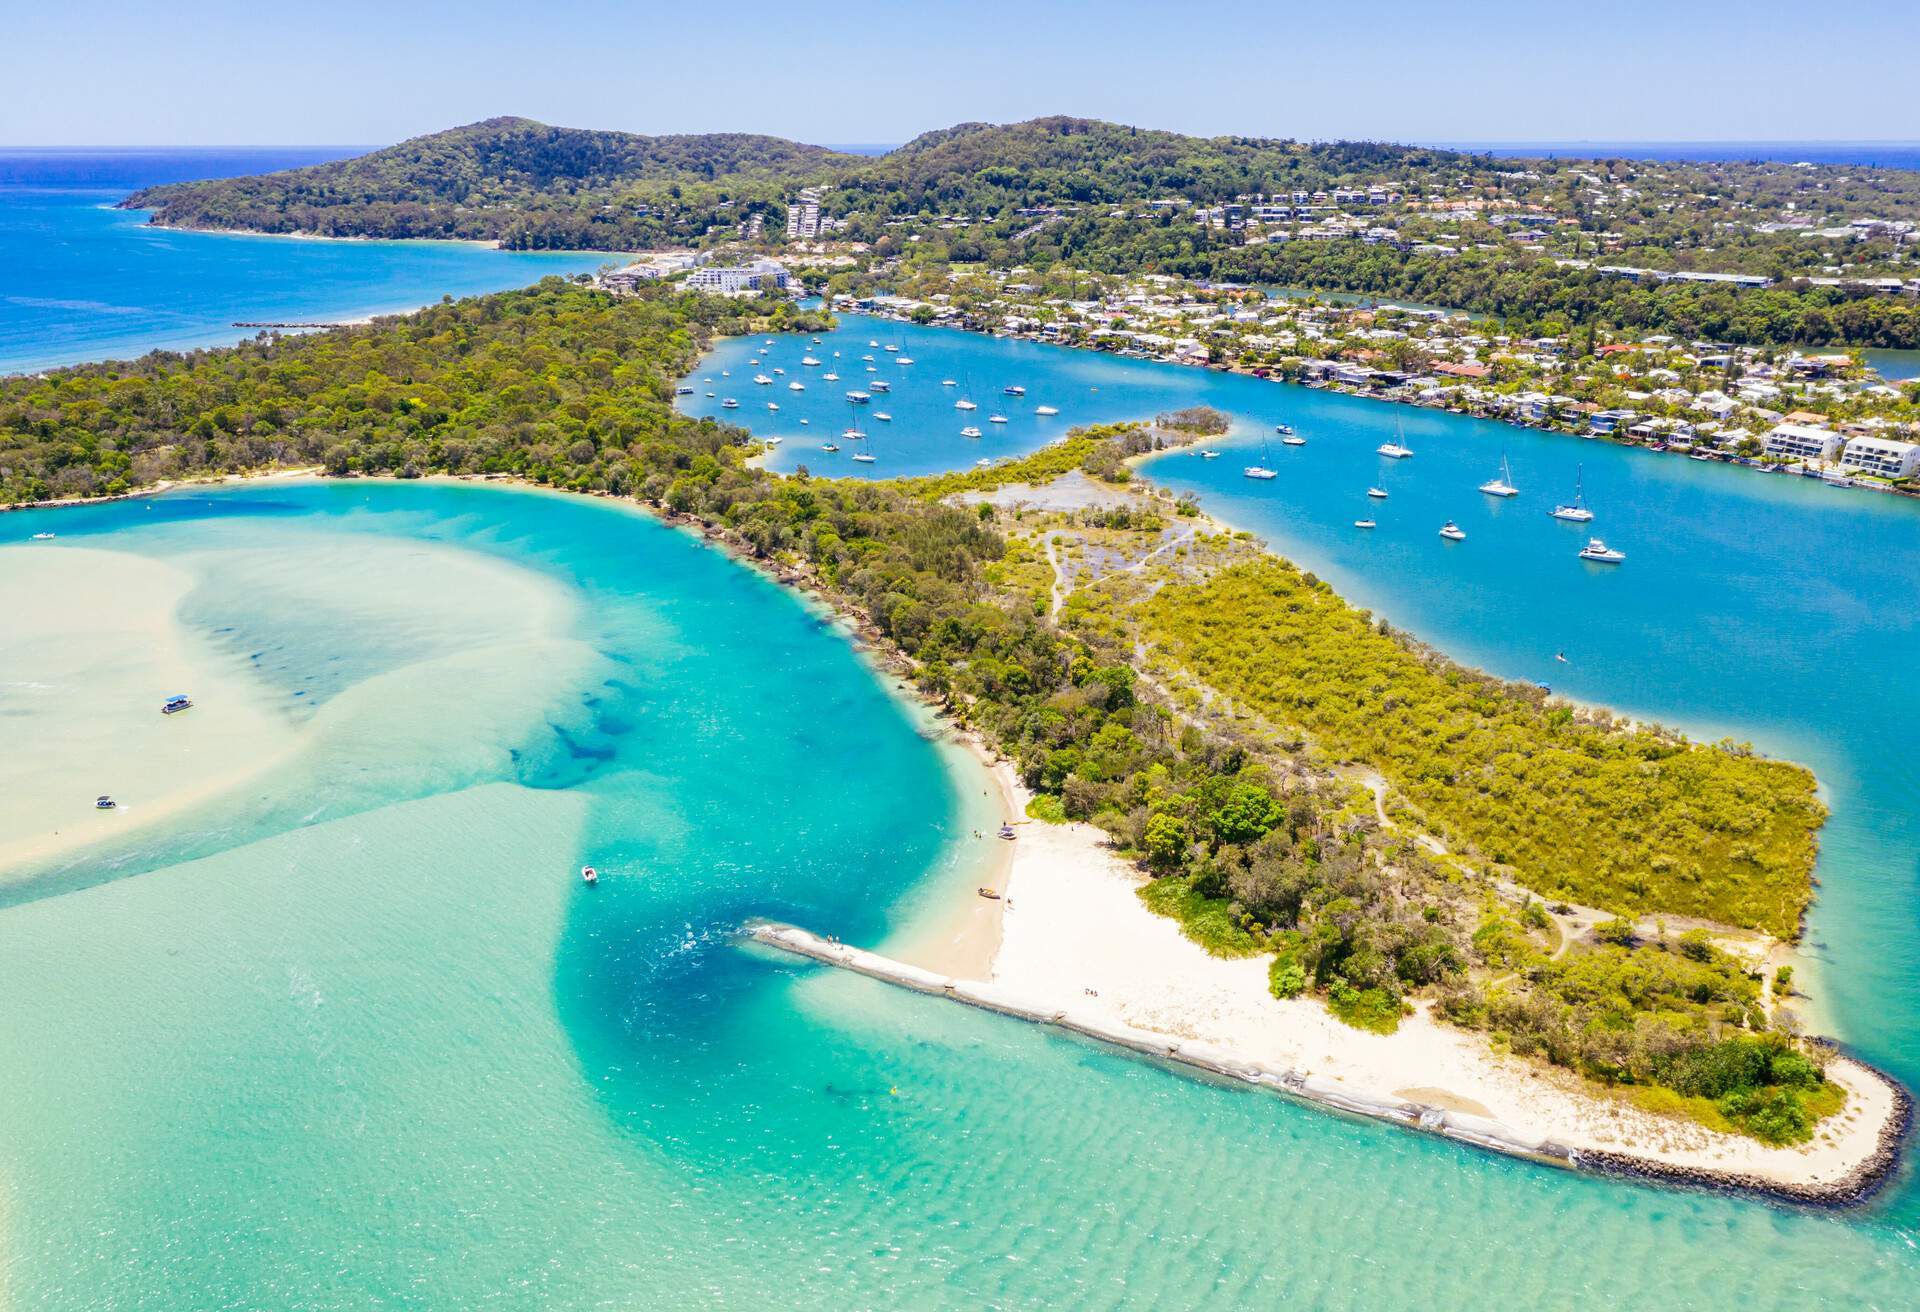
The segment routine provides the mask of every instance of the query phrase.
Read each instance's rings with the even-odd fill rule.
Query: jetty
[[[1894,1173],[1912,1119],[1913,1101],[1897,1082],[1854,1058],[1847,1058],[1893,1090],[1894,1110],[1881,1129],[1876,1152],[1840,1180],[1801,1184],[1736,1172],[1685,1167],[1626,1152],[1584,1150],[1523,1131],[1495,1118],[1411,1100],[1379,1097],[1306,1071],[1252,1060],[1214,1044],[1172,1036],[1021,995],[996,983],[959,979],[852,946],[791,925],[756,920],[742,928],[750,942],[916,991],[1069,1033],[1180,1068],[1252,1086],[1328,1110],[1387,1123],[1534,1162],[1653,1183],[1699,1188],[1815,1207],[1850,1207],[1871,1199]]]

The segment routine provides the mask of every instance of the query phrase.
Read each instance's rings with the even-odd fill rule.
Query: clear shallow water
[[[1910,1305],[1920,1272],[1898,1215],[1844,1219],[1581,1179],[1196,1081],[1013,1022],[726,945],[725,932],[747,913],[789,916],[863,942],[885,938],[910,900],[965,856],[963,787],[837,636],[781,592],[680,536],[604,504],[484,488],[344,484],[240,491],[9,518],[25,534],[55,524],[63,542],[161,556],[203,578],[185,614],[281,655],[265,679],[293,715],[381,722],[382,799],[360,792],[307,824],[272,812],[230,816],[219,842],[189,824],[149,840],[110,883],[29,888],[0,911],[1,1288],[29,1308],[692,1306],[1155,1307],[1292,1300],[1337,1307],[1484,1307],[1487,1295],[1559,1306],[1662,1299],[1670,1306]],[[434,723],[461,715],[472,678],[442,689],[396,677],[448,658],[424,622],[371,650],[312,629],[256,555],[293,548],[398,563],[425,546],[484,555],[565,596],[538,634],[579,644],[591,659],[558,662],[497,623],[486,662],[541,709],[531,722],[483,717],[458,736],[499,750],[497,768],[444,777]],[[298,768],[324,809],[360,758],[345,734]],[[371,616],[394,599],[323,595],[311,604]],[[619,873],[589,893],[571,873],[586,856]],[[335,666],[323,689],[297,672]]]
[[[17,372],[83,361],[227,343],[252,335],[233,322],[331,322],[374,313],[414,309],[448,295],[460,296],[522,286],[551,274],[591,271],[614,257],[601,253],[498,252],[471,243],[322,241],[181,232],[148,227],[143,213],[110,208],[140,186],[185,179],[247,174],[309,164],[358,152],[351,147],[189,151],[0,151],[0,372]]]

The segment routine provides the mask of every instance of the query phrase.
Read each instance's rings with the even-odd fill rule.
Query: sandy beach
[[[1652,1114],[1569,1073],[1492,1050],[1484,1037],[1437,1021],[1424,1003],[1390,1036],[1347,1027],[1313,998],[1275,999],[1268,990],[1266,958],[1224,959],[1211,956],[1137,897],[1146,877],[1111,851],[1104,833],[1090,825],[1030,822],[1012,843],[1003,896],[985,915],[950,906],[931,906],[928,918],[941,922],[894,951],[908,970],[961,981],[987,979],[995,999],[1015,999],[1014,1012],[1131,1036],[1303,1078],[1332,1104],[1392,1116],[1411,1105],[1453,1112],[1512,1151],[1543,1144],[1631,1170],[1640,1165],[1690,1178],[1813,1193],[1848,1185],[1881,1157],[1888,1132],[1905,1113],[1902,1093],[1870,1069],[1843,1057],[1832,1060],[1828,1074],[1848,1091],[1847,1107],[1821,1123],[1811,1144],[1774,1148],[1746,1136],[1713,1132],[1689,1120]],[[1009,816],[1022,816],[1028,795],[1007,763],[985,763]]]

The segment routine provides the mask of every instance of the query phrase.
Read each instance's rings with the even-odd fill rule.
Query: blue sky
[[[375,144],[507,112],[561,124],[659,132],[751,129],[822,143],[890,142],[954,122],[1072,113],[1197,133],[1432,141],[1920,139],[1920,102],[1912,95],[1920,4],[1873,0],[1830,7],[1762,0],[1405,3],[1401,0],[1071,4],[983,2],[628,4],[566,0],[461,3],[349,0],[294,6],[212,0],[87,0],[9,6],[7,87],[0,91],[0,144]]]

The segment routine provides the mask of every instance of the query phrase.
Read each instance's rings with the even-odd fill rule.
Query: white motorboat
[[[960,429],[960,435],[966,438],[976,439],[982,437],[982,430],[975,426],[967,426]]]
[[[1058,408],[1050,405],[1043,405],[1036,408],[1035,414],[1042,416],[1052,416],[1060,414]]]
[[[1578,554],[1579,559],[1596,563],[1613,564],[1621,563],[1626,558],[1624,552],[1610,548],[1600,538],[1591,538],[1586,546]]]
[[[1440,536],[1450,541],[1464,541],[1466,537],[1465,531],[1459,528],[1453,521],[1448,520],[1439,531]]]

